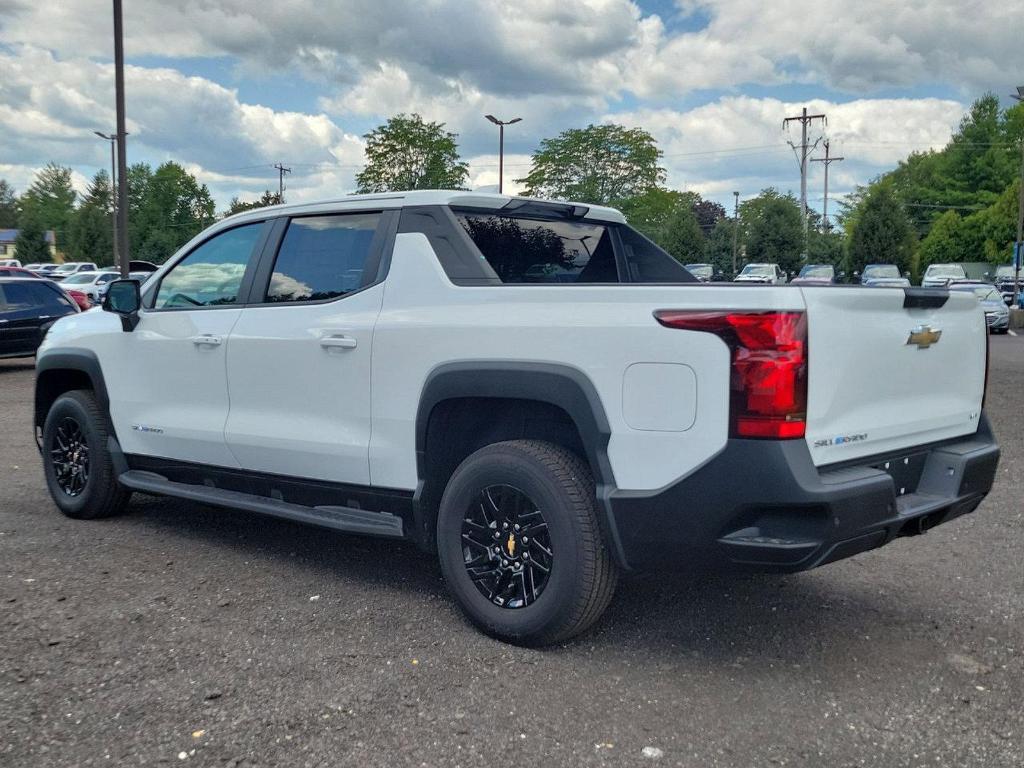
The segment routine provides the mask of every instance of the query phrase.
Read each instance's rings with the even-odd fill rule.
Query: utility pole
[[[272,166],[279,171],[279,186],[278,203],[284,203],[284,199],[283,195],[284,189],[284,175],[291,172],[293,170],[284,166],[280,162]]]
[[[815,142],[813,146],[808,144],[808,127],[814,120],[821,120],[823,125],[827,124],[826,114],[819,114],[809,115],[806,107],[803,107],[801,115],[783,118],[783,130],[787,127],[790,122],[801,122],[801,142],[798,156],[801,174],[801,211],[803,222],[803,234],[804,238],[803,257],[806,258],[808,225],[807,220],[807,181],[808,159],[810,152],[820,140],[820,136]],[[797,150],[796,146],[789,142],[790,146]]]
[[[739,218],[739,191],[734,191],[734,196],[735,200],[734,209],[733,239],[732,246],[732,275],[734,279],[737,272],[737,252],[738,240]]]
[[[1024,134],[1020,139],[1021,149],[1021,173],[1018,200],[1018,217],[1015,256],[1015,286],[1014,303],[1019,303],[1020,289],[1021,291],[1020,280],[1021,262],[1024,257]],[[1024,102],[1024,86],[1017,86],[1017,94],[1010,95],[1019,102]]]
[[[128,202],[127,197],[126,130],[124,80],[124,64],[122,0],[113,0],[114,45],[115,49],[115,81],[117,164],[118,168],[116,216],[117,228],[116,246],[119,257],[121,276],[125,280],[129,275]]]
[[[506,121],[502,121],[489,114],[484,117],[499,127],[499,177],[498,192],[500,195],[503,191],[503,165],[504,143],[504,126],[511,125],[520,122],[522,118],[516,118]]]
[[[830,156],[830,142],[826,140],[824,143],[825,153],[825,158],[812,158],[811,162],[822,162],[824,165],[824,188],[823,211],[823,224],[822,229],[823,233],[827,233],[831,227],[828,217],[828,191],[829,167],[832,162],[843,161],[845,157],[834,157]]]
[[[113,236],[112,243],[113,258],[114,264],[120,268],[118,243],[117,198],[116,150],[117,138],[117,134],[105,134],[99,131],[94,131],[95,135],[110,142],[111,154],[111,184],[110,188],[111,196],[111,210],[112,232]]]

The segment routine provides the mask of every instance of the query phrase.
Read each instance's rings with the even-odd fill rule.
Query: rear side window
[[[649,283],[683,283],[696,282],[696,278],[678,261],[652,242],[628,226],[620,226],[619,231],[624,253],[624,257],[632,282]]]
[[[274,303],[327,300],[337,298],[357,290],[364,285],[364,271],[381,217],[380,212],[296,218],[290,221],[278,253],[265,297],[265,301]]]
[[[615,283],[619,281],[609,226],[593,222],[536,220],[486,213],[460,213],[456,217],[485,259],[503,283]]]
[[[43,283],[31,282],[13,282],[0,285],[7,311],[16,311],[36,307],[43,309],[54,309],[69,306],[69,302],[61,293]]]

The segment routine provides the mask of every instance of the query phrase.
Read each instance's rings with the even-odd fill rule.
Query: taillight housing
[[[732,437],[766,439],[792,439],[804,437],[806,428],[807,383],[807,326],[805,312],[762,312],[658,310],[654,314],[659,323],[670,328],[712,333],[720,337],[731,350],[731,386],[730,433]]]

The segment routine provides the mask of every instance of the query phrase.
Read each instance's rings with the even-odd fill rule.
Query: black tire
[[[43,427],[43,464],[48,489],[56,505],[66,516],[76,519],[96,519],[124,512],[132,493],[119,484],[108,448],[108,438],[111,432],[108,418],[90,390],[74,390],[61,395],[50,408]],[[60,462],[55,454],[61,450],[61,443],[66,441],[58,437],[70,433],[75,434],[75,445],[85,446],[87,459],[84,472],[78,474],[79,479],[85,474],[85,481],[77,481],[69,486],[67,464]]]
[[[440,503],[437,527],[439,557],[446,584],[469,619],[485,633],[510,643],[538,646],[561,642],[584,632],[598,620],[612,598],[619,575],[600,530],[594,480],[587,464],[577,455],[557,445],[535,440],[516,440],[489,445],[473,453],[454,471]],[[464,545],[464,532],[486,489],[505,488],[514,496],[517,490],[529,503],[521,508],[538,510],[527,515],[541,515],[550,548],[549,571],[541,591],[529,602],[526,596],[517,607],[509,607],[515,600],[501,606],[482,592],[490,589],[471,578],[468,563],[476,550],[468,542]],[[535,553],[533,562],[516,561],[516,568],[532,567],[547,555]],[[533,544],[520,544],[520,558],[529,557],[530,548],[541,543],[536,538]],[[522,579],[522,595],[526,595],[526,576],[517,571],[509,577]],[[493,557],[500,561],[508,551],[495,548]],[[493,538],[498,539],[500,528],[496,517]]]

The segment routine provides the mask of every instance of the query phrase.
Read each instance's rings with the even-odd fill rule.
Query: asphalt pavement
[[[32,361],[0,361],[0,767],[157,765],[240,766],[831,766],[973,766],[1019,768],[1024,762],[1024,337],[993,337],[988,404],[1004,452],[995,489],[977,512],[928,533],[800,575],[694,579],[658,577],[626,580],[598,629],[564,646],[533,651],[503,645],[472,630],[447,596],[435,561],[405,544],[347,536],[189,503],[136,496],[130,515],[93,523],[64,519],[48,499],[30,427]]]

